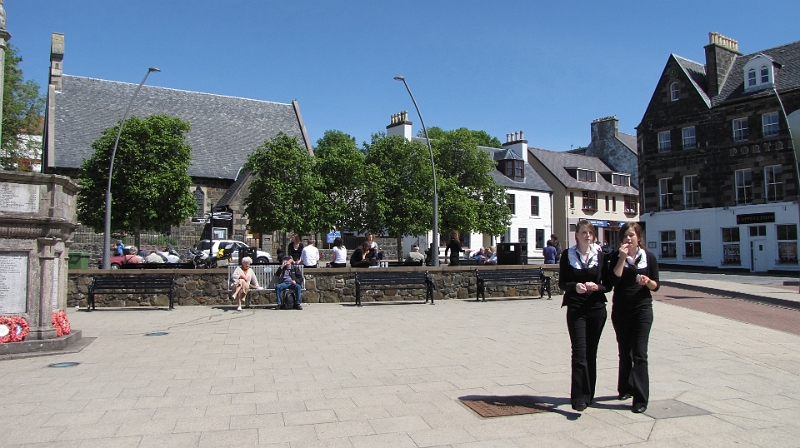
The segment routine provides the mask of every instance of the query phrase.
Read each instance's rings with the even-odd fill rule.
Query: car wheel
[[[110,268],[113,269],[120,269],[120,265],[115,263],[113,264],[111,264]]]
[[[261,257],[257,258],[256,262],[260,264],[265,264],[269,263],[269,259],[265,257]]]

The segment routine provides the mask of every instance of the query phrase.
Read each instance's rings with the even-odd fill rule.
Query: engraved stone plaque
[[[0,314],[20,314],[27,312],[28,254],[23,252],[2,252],[0,255]]]
[[[10,212],[38,213],[39,209],[39,187],[34,185],[11,183],[0,183],[0,209]]]

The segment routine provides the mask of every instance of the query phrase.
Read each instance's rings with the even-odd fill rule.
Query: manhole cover
[[[704,415],[710,414],[710,412],[700,408],[672,399],[649,402],[645,414],[655,419],[664,419],[682,417]]]
[[[58,368],[71,367],[76,366],[80,364],[79,362],[62,362],[58,363],[53,363],[48,365],[48,367],[54,368]]]
[[[145,336],[163,336],[169,334],[168,332],[149,332],[151,333],[146,333]]]
[[[458,398],[462,403],[482,417],[487,418],[531,414],[548,411],[552,409],[552,405],[539,401],[536,397],[530,396],[467,396]]]

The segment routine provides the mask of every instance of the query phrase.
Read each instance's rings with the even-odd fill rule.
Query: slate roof
[[[711,99],[707,93],[707,78],[705,65],[690,60],[674,54],[672,54],[678,64],[692,83],[692,84],[708,107],[711,107]]]
[[[617,137],[620,141],[632,151],[636,154],[638,154],[637,145],[637,136],[629,134],[620,132],[618,132]]]
[[[508,188],[537,191],[552,193],[552,190],[527,161],[523,159],[511,150],[496,148],[479,146],[478,148],[488,152],[493,160],[497,161],[511,159],[524,161],[524,178],[520,180],[511,179],[497,169],[493,170],[490,174],[498,185]]]
[[[549,171],[568,189],[578,189],[627,195],[639,195],[638,189],[630,186],[626,187],[614,185],[606,180],[603,176],[597,175],[597,183],[591,183],[579,181],[567,172],[567,168],[578,168],[596,171],[600,173],[615,172],[598,158],[566,152],[560,152],[534,148],[529,148],[529,153],[540,161],[545,168]]]
[[[292,104],[279,103],[143,85],[128,115],[144,117],[154,114],[167,114],[181,118],[192,125],[185,141],[192,147],[192,163],[188,171],[190,176],[215,179],[234,180],[247,157],[255,148],[281,131],[298,138],[301,145],[307,146],[303,138],[299,119]],[[100,137],[103,129],[114,126],[121,118],[138,84],[67,75],[62,75],[63,87],[55,96],[55,146],[54,167],[59,168],[80,168],[84,159],[92,155],[91,144]]]
[[[491,158],[496,161],[508,159],[524,160],[524,170],[525,176],[523,180],[514,180],[506,176],[497,169],[491,171],[490,174],[495,181],[497,185],[507,188],[512,188],[516,189],[538,191],[552,193],[552,190],[527,161],[518,156],[512,151],[508,149],[478,146],[479,149],[489,152]],[[416,140],[426,144],[426,139],[422,137],[411,137]]]
[[[770,49],[758,51],[747,55],[737,56],[719,94],[713,98],[713,105],[716,106],[724,102],[744,98],[749,98],[772,95],[771,89],[767,89],[744,93],[744,76],[743,69],[745,64],[756,55],[763,54],[773,59],[780,67],[775,69],[775,87],[780,91],[800,87],[800,41],[798,41]]]

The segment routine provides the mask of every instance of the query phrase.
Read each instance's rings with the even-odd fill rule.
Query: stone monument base
[[[38,340],[29,338],[21,342],[0,343],[0,360],[5,359],[26,357],[26,355],[45,354],[57,354],[58,351],[67,349],[71,345],[76,343],[82,339],[82,331],[73,329],[70,335],[49,339]]]

